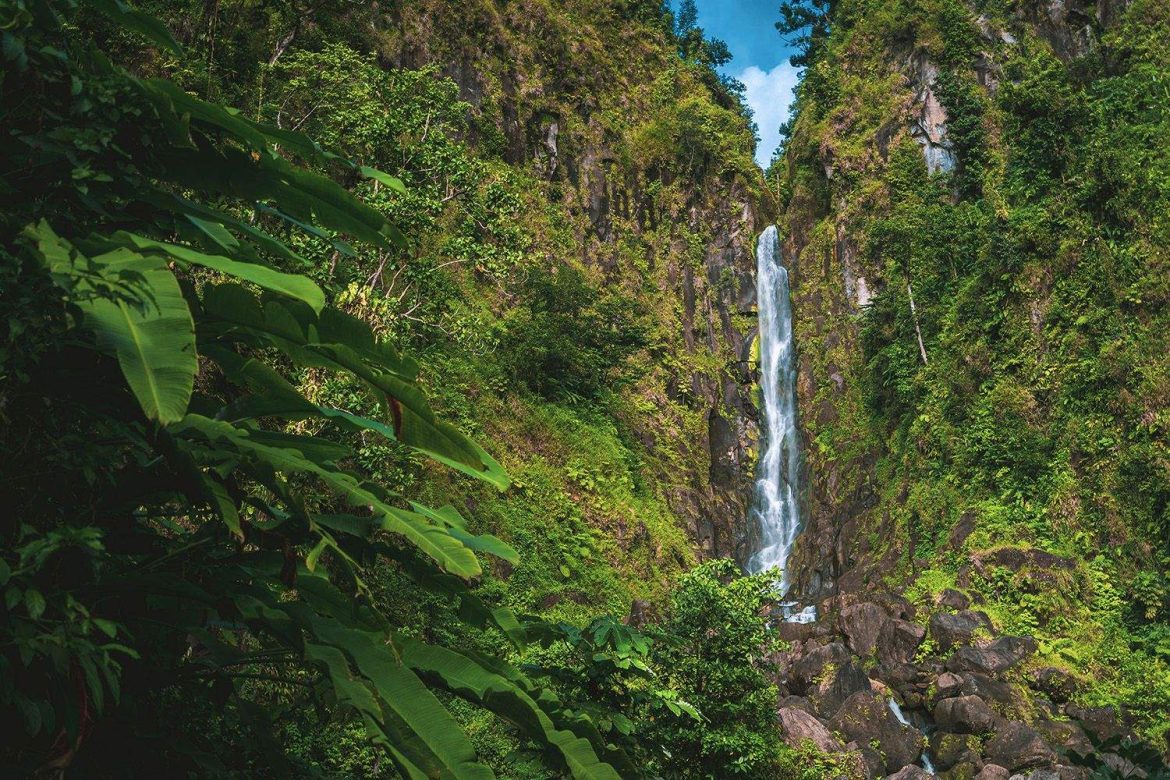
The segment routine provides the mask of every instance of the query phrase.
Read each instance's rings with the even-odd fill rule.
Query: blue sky
[[[727,43],[734,59],[721,70],[743,82],[747,88],[747,99],[755,114],[755,120],[759,126],[761,142],[757,151],[757,160],[762,167],[767,165],[779,142],[778,127],[787,119],[789,106],[793,98],[792,91],[797,82],[797,71],[787,63],[792,52],[774,26],[779,17],[780,0],[696,0],[699,13],[699,24],[709,37],[720,38]]]

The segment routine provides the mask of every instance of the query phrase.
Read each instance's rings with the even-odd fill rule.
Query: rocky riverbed
[[[935,776],[949,780],[1082,780],[1091,776],[1089,770],[1075,765],[1068,751],[1092,752],[1090,736],[1099,741],[1131,733],[1122,716],[1110,709],[1086,709],[1075,704],[1076,680],[1064,671],[1035,662],[1036,642],[1032,637],[998,635],[992,621],[961,591],[943,591],[927,614],[900,596],[889,594],[851,594],[835,596],[819,605],[822,618],[810,624],[777,623],[777,630],[790,646],[774,658],[781,692],[777,715],[786,741],[795,746],[809,740],[822,750],[846,755],[851,777],[912,779]],[[1104,757],[1124,771],[1120,756]]]

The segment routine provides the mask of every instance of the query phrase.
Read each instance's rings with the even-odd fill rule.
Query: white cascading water
[[[911,728],[916,728],[906,717],[897,701],[892,698],[888,698],[888,706],[890,710],[901,724]],[[933,775],[937,774],[929,757],[928,751],[924,750],[920,756],[920,762],[924,770]],[[927,736],[926,731],[920,729],[924,736]]]
[[[747,562],[748,572],[756,573],[775,568],[782,572],[778,588],[782,599],[791,586],[787,562],[802,527],[799,506],[799,438],[796,422],[796,372],[789,285],[787,271],[780,262],[778,230],[771,225],[762,233],[757,246],[757,291],[759,326],[759,344],[765,451],[759,463],[751,513],[760,527],[760,545]],[[810,607],[797,612],[794,604],[785,604],[786,619],[793,622],[810,622],[816,618],[815,608]]]

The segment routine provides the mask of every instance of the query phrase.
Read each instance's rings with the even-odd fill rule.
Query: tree
[[[834,0],[785,0],[780,7],[781,20],[774,25],[783,36],[796,35],[787,42],[797,48],[797,52],[789,59],[793,67],[806,67],[815,61],[828,38],[830,21],[834,7]]]
[[[693,30],[697,27],[698,13],[696,4],[694,0],[683,0],[680,4],[676,24],[676,33],[680,38],[684,38]]]
[[[684,0],[680,4],[675,26],[675,36],[678,42],[680,57],[702,67],[704,80],[722,105],[727,108],[734,108],[751,120],[751,112],[745,101],[745,87],[741,82],[730,76],[720,74],[717,69],[733,60],[727,43],[717,38],[708,38],[703,28],[698,26],[698,11],[694,0]]]
[[[683,576],[671,600],[671,612],[655,640],[655,666],[665,672],[672,688],[697,708],[705,720],[700,724],[681,719],[661,722],[655,738],[669,750],[662,763],[670,776],[689,778],[725,777],[730,773],[753,778],[785,777],[779,770],[784,756],[774,714],[777,690],[765,673],[765,658],[773,642],[761,613],[775,598],[774,578],[767,575],[741,576],[737,564],[726,558],[705,563]]]

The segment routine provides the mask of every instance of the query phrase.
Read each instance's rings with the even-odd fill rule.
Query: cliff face
[[[248,45],[202,51],[206,64],[183,76],[192,90],[214,89],[235,105],[255,106],[258,117],[296,127],[351,156],[401,177],[408,187],[403,199],[373,193],[406,229],[410,246],[397,254],[340,261],[323,270],[347,307],[420,354],[437,404],[502,460],[521,487],[500,498],[434,474],[424,481],[415,467],[381,451],[366,454],[379,477],[436,493],[435,501],[470,501],[469,515],[519,548],[522,564],[496,572],[507,583],[503,596],[517,609],[574,618],[629,609],[631,600],[657,600],[674,576],[704,556],[745,556],[745,521],[757,435],[749,354],[754,318],[754,242],[768,207],[749,121],[710,69],[683,58],[659,2],[411,1],[384,6],[326,3],[302,15],[246,8],[231,16],[193,7],[174,21],[190,46],[198,47],[206,29]]]
[[[380,43],[379,55],[399,68],[435,67],[455,81],[478,119],[469,142],[483,149],[493,139],[504,161],[526,172],[566,219],[575,259],[605,285],[632,297],[653,314],[665,342],[654,345],[654,370],[630,393],[646,403],[646,413],[622,415],[656,472],[650,481],[667,487],[665,501],[684,523],[701,556],[742,555],[756,429],[747,352],[754,300],[754,239],[760,228],[763,182],[752,164],[750,131],[738,116],[718,104],[672,49],[659,24],[615,19],[618,8],[605,3],[479,3],[457,8],[448,2],[413,2],[396,8],[393,25]]]
[[[833,610],[865,598],[906,597],[893,612],[924,624],[949,589],[981,605],[995,632],[1036,636],[1041,648],[1030,669],[1048,665],[1077,675],[1076,703],[1166,710],[1170,688],[1138,683],[1166,674],[1155,648],[1167,625],[1167,389],[1167,228],[1169,99],[1157,92],[1170,68],[1166,3],[1027,3],[1008,7],[934,1],[893,4],[839,3],[802,87],[795,130],[774,176],[783,190],[782,226],[791,273],[800,361],[800,412],[806,448],[808,523],[793,560],[797,591]],[[1170,725],[1159,715],[1135,718],[1147,735],[1157,739]]]

